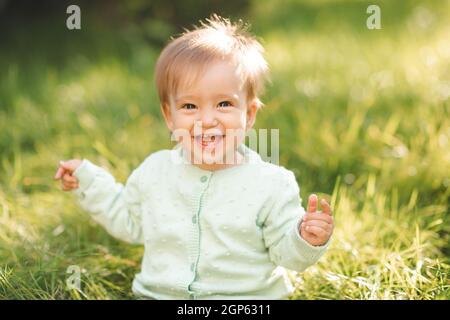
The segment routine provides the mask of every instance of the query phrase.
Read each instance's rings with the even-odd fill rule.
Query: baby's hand
[[[304,216],[300,228],[300,233],[303,239],[309,243],[314,246],[319,246],[323,245],[328,241],[332,234],[334,227],[331,206],[327,203],[325,199],[321,199],[321,204],[323,211],[317,211],[318,198],[316,194],[311,194],[308,200],[308,207],[307,212]]]
[[[81,165],[82,161],[78,159],[74,159],[72,160],[64,161],[60,161],[58,169],[54,177],[55,180],[61,179],[61,183],[63,191],[69,191],[78,188],[78,179],[71,174]]]

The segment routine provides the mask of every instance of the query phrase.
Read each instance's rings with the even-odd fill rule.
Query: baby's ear
[[[170,131],[173,131],[173,124],[171,112],[170,107],[170,105],[166,103],[164,103],[160,105],[161,111],[162,113],[167,126]]]
[[[259,100],[255,98],[250,101],[247,108],[247,124],[246,129],[251,129],[253,126],[255,122],[256,118],[256,114],[259,108]]]

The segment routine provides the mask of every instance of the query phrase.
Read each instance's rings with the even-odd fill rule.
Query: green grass
[[[449,276],[450,115],[450,3],[446,1],[406,1],[401,3],[381,2],[383,30],[371,31],[365,28],[367,3],[358,1],[254,1],[248,14],[254,30],[264,43],[271,68],[272,82],[263,98],[266,106],[258,115],[257,128],[280,128],[280,163],[296,173],[303,200],[314,191],[331,198],[336,219],[334,241],[320,262],[301,274],[291,273],[296,285],[295,299],[450,299]],[[93,31],[76,34],[46,27],[36,28],[37,48],[32,56],[14,38],[31,36],[19,28],[0,53],[0,293],[0,299],[131,299],[131,282],[140,265],[143,247],[125,244],[112,238],[77,206],[72,196],[61,191],[53,178],[59,159],[85,157],[108,169],[119,181],[124,182],[132,170],[150,153],[171,146],[159,109],[152,77],[152,69],[160,48],[149,44],[138,28],[124,28],[116,33],[100,26]],[[83,269],[81,291],[66,290],[67,267],[77,265]]]

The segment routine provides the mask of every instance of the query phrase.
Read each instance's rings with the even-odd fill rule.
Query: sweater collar
[[[238,152],[242,154],[244,158],[243,163],[238,165],[223,169],[213,171],[202,169],[190,163],[188,159],[184,155],[184,150],[179,142],[171,151],[171,158],[172,164],[182,166],[186,170],[190,171],[197,175],[207,175],[209,176],[214,173],[216,174],[230,172],[235,170],[242,169],[249,165],[258,163],[262,161],[260,155],[256,152],[248,147],[243,143],[238,146]]]

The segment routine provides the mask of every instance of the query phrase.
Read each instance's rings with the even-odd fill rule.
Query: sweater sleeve
[[[302,201],[299,195],[299,188],[294,175],[292,171],[287,170],[283,170],[282,179],[279,181],[277,191],[274,195],[274,200],[272,208],[268,213],[262,227],[265,244],[269,251],[270,259],[277,265],[300,272],[318,261],[325,252],[330,243],[331,239],[325,244],[321,246],[313,246],[301,237],[299,230],[305,211],[301,204]]]
[[[113,176],[104,169],[95,165],[85,158],[73,174],[79,181],[79,188],[70,191],[75,195],[80,206],[86,211],[90,213],[94,220],[104,227],[111,235],[121,240],[134,244],[143,243],[141,220],[140,184],[139,179],[142,166],[139,167],[132,172],[125,185],[116,182]]]

